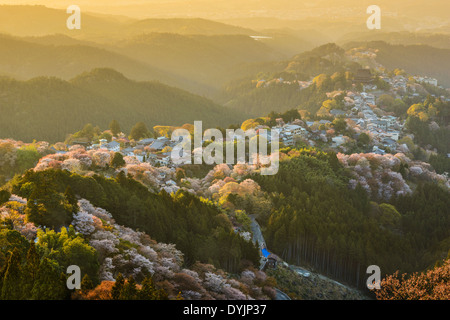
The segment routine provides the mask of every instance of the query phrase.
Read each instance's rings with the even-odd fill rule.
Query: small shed
[[[280,260],[279,257],[274,254],[270,254],[267,259],[268,259],[266,265],[267,267],[275,269],[276,268],[277,268],[278,261]]]

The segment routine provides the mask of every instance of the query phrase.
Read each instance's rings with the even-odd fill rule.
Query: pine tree
[[[135,300],[137,297],[138,292],[137,290],[136,283],[133,277],[131,276],[125,284],[120,298],[122,300]]]
[[[117,151],[114,155],[113,159],[111,160],[111,164],[110,164],[112,167],[117,169],[118,168],[123,167],[126,163],[124,159],[122,154],[118,152]]]
[[[169,300],[169,299],[168,295],[164,289],[159,289],[157,293],[157,300]]]
[[[78,205],[78,201],[69,184],[66,189],[64,195],[64,196],[68,204],[72,207],[71,211],[72,213],[76,213],[77,212],[79,208]]]
[[[60,268],[57,262],[51,259],[43,258],[40,264],[39,268],[34,284],[32,291],[32,299],[37,300],[59,300],[65,298],[65,294],[66,284],[63,280],[61,276]]]
[[[30,247],[27,253],[27,261],[24,270],[24,278],[23,295],[22,299],[31,299],[32,291],[34,284],[39,268],[40,263],[40,259],[33,241],[30,242]]]
[[[121,295],[124,288],[124,279],[121,273],[120,272],[117,276],[114,286],[112,287],[111,294],[113,300],[119,300]]]
[[[11,253],[6,266],[6,271],[4,275],[1,293],[1,300],[18,300],[22,298],[22,284],[23,284],[21,272],[21,261],[19,249],[15,248]]]
[[[11,195],[9,191],[5,190],[0,190],[0,205],[1,205],[7,202],[7,200],[8,202]]]
[[[116,179],[116,180],[120,185],[125,186],[126,186],[128,181],[127,182],[127,178],[124,172],[125,171],[121,171],[117,174]]]
[[[7,264],[5,264],[1,270],[0,268],[0,300],[1,298],[3,285],[3,281],[6,273],[7,268]]]
[[[67,274],[61,272],[60,277],[60,281],[57,290],[59,290],[59,295],[60,299],[66,300],[70,300],[72,292],[71,291],[67,286]]]
[[[153,283],[153,278],[149,275],[143,280],[141,289],[139,292],[139,298],[142,300],[155,300],[157,297],[158,292],[157,291]]]
[[[30,197],[27,202],[27,205],[25,209],[25,213],[27,218],[27,220],[31,221],[37,224],[41,221],[42,213],[42,209],[44,209],[42,205],[37,204],[37,202],[34,198]]]
[[[81,285],[81,291],[83,294],[87,294],[90,290],[94,289],[94,287],[93,283],[89,277],[88,274],[84,274],[86,275],[83,277],[80,287]]]
[[[130,135],[130,139],[132,139],[136,141],[140,140],[141,138],[145,138],[152,134],[151,133],[143,122],[139,122],[135,124],[131,130]]]
[[[113,135],[116,136],[121,132],[121,129],[119,124],[118,121],[114,120],[112,120],[109,126],[110,129]]]

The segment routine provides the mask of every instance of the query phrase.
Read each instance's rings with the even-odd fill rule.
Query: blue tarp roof
[[[267,258],[270,254],[270,252],[268,252],[266,248],[263,248],[262,251],[263,256]]]

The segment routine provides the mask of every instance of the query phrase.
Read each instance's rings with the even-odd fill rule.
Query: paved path
[[[276,300],[291,300],[289,296],[283,292],[276,288],[275,289],[277,294],[276,295],[275,301]]]
[[[259,225],[254,216],[252,215],[250,215],[251,221],[251,230],[253,234],[253,243],[254,243],[258,242],[261,247],[266,248],[266,244]]]
[[[263,248],[267,248],[266,244],[259,225],[254,216],[255,215],[250,215],[251,221],[251,228],[253,236],[252,243],[259,243],[260,247],[260,254],[261,258],[260,263],[260,269],[261,271],[264,267],[267,260],[262,254],[261,249]],[[324,280],[330,281],[336,284],[346,288],[353,289],[345,285],[318,273],[313,273],[310,271],[301,267],[293,265],[290,265],[283,261],[278,262],[283,264],[299,274],[304,277],[309,277],[313,274]],[[278,289],[276,289],[277,293],[276,300],[291,300],[287,295]]]

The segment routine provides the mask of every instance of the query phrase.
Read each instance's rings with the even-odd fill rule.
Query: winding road
[[[261,260],[260,261],[260,270],[263,270],[267,260],[262,254],[262,249],[265,248],[267,249],[266,243],[262,234],[260,226],[256,220],[254,215],[250,215],[251,221],[251,229],[253,236],[252,240],[254,244],[259,243]],[[283,264],[287,267],[296,272],[300,275],[304,277],[311,277],[312,272],[308,270],[298,266],[290,265],[283,261],[278,262]],[[338,285],[346,288],[352,291],[352,288],[320,274],[314,274],[323,280],[330,281]],[[291,300],[288,295],[276,288],[275,288],[277,293],[276,300]]]
[[[258,243],[260,247],[260,257],[261,255],[260,264],[260,270],[263,270],[266,262],[267,260],[262,254],[262,249],[267,247],[259,225],[254,216],[250,214],[251,222],[251,228],[253,236],[253,240],[252,238],[253,243]],[[275,288],[276,292],[276,295],[275,300],[291,300],[291,298],[286,294],[277,288]]]

